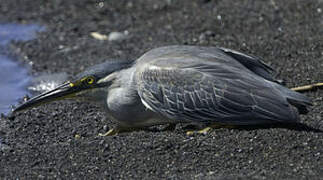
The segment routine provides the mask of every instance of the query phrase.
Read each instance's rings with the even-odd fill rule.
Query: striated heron
[[[189,46],[168,46],[150,50],[135,61],[109,61],[91,67],[78,75],[73,79],[52,90],[32,98],[16,108],[14,112],[19,111],[53,101],[68,98],[95,102],[104,108],[105,112],[116,121],[118,125],[103,135],[111,135],[140,128],[163,124],[189,123],[227,125],[252,125],[276,123],[296,123],[299,119],[299,114],[307,112],[306,106],[311,105],[310,99],[303,95],[287,88],[276,82],[272,75],[272,69],[258,58],[225,48]]]

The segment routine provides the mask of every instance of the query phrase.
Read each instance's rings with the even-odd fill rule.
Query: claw
[[[190,135],[188,136],[195,134],[201,134],[205,135],[213,129],[226,128],[233,128],[236,126],[228,125],[222,125],[218,124],[215,124],[208,126],[200,130],[196,131],[195,130],[189,131],[186,132],[186,135]]]
[[[111,136],[116,135],[121,133],[130,132],[144,130],[146,130],[146,127],[123,127],[123,126],[121,127],[117,126],[117,127],[110,129],[108,132],[104,133],[100,133],[97,135],[102,136]]]
[[[190,136],[194,134],[196,132],[194,131],[188,131],[187,130],[186,135]]]
[[[201,130],[197,131],[199,135],[200,134],[206,134],[214,128],[211,127],[207,127]]]
[[[205,134],[203,135],[207,134],[211,129],[212,131],[212,127],[206,127],[206,128],[196,131],[195,130],[191,130],[186,132],[186,135],[190,135],[188,136],[195,134]]]

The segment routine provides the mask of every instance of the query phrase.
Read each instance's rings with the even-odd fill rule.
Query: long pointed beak
[[[54,101],[68,98],[75,97],[75,94],[78,90],[78,88],[76,88],[69,82],[68,82],[59,86],[54,89],[41,94],[30,99],[17,107],[13,110],[13,113],[27,109],[34,107],[36,107],[42,104],[48,103]]]

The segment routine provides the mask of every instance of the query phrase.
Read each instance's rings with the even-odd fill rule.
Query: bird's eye
[[[94,82],[94,78],[92,77],[88,77],[86,80],[87,84],[92,84]]]

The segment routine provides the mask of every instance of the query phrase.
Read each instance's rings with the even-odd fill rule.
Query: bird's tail
[[[276,84],[277,89],[278,89],[291,105],[295,106],[300,114],[305,114],[308,112],[307,107],[312,105],[311,100],[306,96],[300,93],[293,90],[287,88],[279,84]]]

